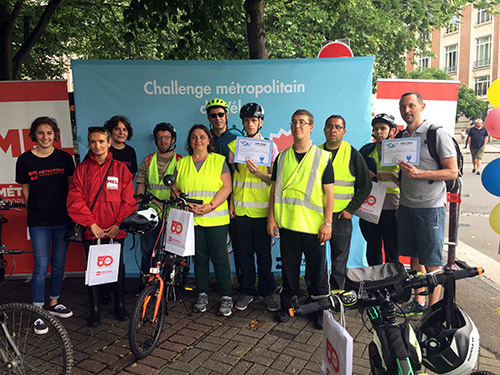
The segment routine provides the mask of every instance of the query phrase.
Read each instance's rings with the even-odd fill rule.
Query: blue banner
[[[315,116],[315,126],[311,135],[316,146],[325,142],[323,127],[327,117],[333,114],[341,114],[346,120],[347,133],[343,138],[358,149],[371,140],[371,100],[373,57],[313,59],[228,61],[112,61],[72,60],[74,83],[78,146],[82,157],[87,151],[87,127],[101,125],[113,115],[120,114],[127,116],[131,121],[134,132],[133,138],[127,143],[136,149],[139,164],[144,157],[156,150],[152,130],[158,122],[171,122],[175,127],[178,135],[176,151],[183,155],[187,154],[184,148],[188,131],[193,124],[208,124],[204,106],[212,98],[221,98],[229,104],[229,127],[234,134],[242,135],[242,125],[238,114],[242,105],[249,102],[259,103],[265,110],[265,119],[261,134],[275,141],[280,150],[289,146],[292,141],[289,125],[292,113],[300,108],[309,110]],[[349,262],[350,267],[363,265],[365,261],[365,243],[359,232],[356,218]],[[137,271],[135,263],[127,260],[127,272]],[[275,255],[279,255],[279,249],[274,246]]]

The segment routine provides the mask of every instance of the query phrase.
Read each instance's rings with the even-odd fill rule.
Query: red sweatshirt
[[[91,212],[90,208],[101,185],[112,158],[110,151],[104,163],[101,167],[91,152],[90,158],[82,162],[76,167],[73,179],[70,185],[67,200],[68,213],[73,221],[88,228],[85,232],[84,239],[91,239],[95,238],[89,227],[95,223],[102,229],[106,229],[115,224],[119,226],[123,219],[133,213],[136,208],[132,176],[125,164],[114,159],[103,187]],[[115,238],[125,238],[128,234],[124,231],[120,231]]]

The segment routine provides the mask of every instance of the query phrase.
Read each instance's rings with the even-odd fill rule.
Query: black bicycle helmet
[[[172,137],[174,140],[174,145],[177,137],[176,132],[176,131],[173,125],[169,123],[161,122],[156,125],[153,131],[153,133],[156,140],[156,136],[159,131],[168,131],[170,132]]]
[[[380,113],[375,116],[372,120],[372,127],[377,123],[385,123],[391,127],[392,128],[397,129],[397,125],[396,125],[394,116],[384,113]]]
[[[474,368],[477,360],[479,348],[479,334],[477,329],[471,318],[466,314],[464,310],[457,305],[453,303],[452,318],[453,323],[447,325],[446,318],[446,301],[442,300],[429,308],[425,313],[417,330],[417,337],[421,347],[423,360],[425,367],[439,374],[454,375],[466,374]]]
[[[150,231],[154,229],[158,225],[159,219],[157,211],[151,207],[135,212],[123,220],[120,225],[120,229],[121,229],[133,234],[137,234],[141,235]]]
[[[248,103],[244,105],[243,105],[241,109],[240,110],[240,118],[243,119],[246,117],[255,117],[259,118],[264,119],[264,111],[263,107],[256,103]]]

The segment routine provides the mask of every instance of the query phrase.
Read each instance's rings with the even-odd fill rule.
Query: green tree
[[[465,85],[460,85],[459,90],[457,105],[457,118],[462,115],[472,121],[476,119],[481,117],[483,113],[488,107],[488,103],[481,100],[476,96],[473,89],[469,88]]]
[[[487,109],[488,103],[481,100],[476,96],[474,90],[463,84],[459,86],[459,90],[457,102],[457,110],[456,117],[457,121],[461,115],[472,121],[477,118],[481,117],[482,113]],[[420,68],[407,73],[407,77],[411,79],[445,80],[450,80],[452,79],[447,73],[442,70],[434,68],[426,68],[424,69]]]

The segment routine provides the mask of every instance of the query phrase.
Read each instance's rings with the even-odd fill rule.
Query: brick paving
[[[128,322],[115,321],[111,306],[103,306],[102,325],[94,330],[86,327],[86,317],[88,313],[88,298],[82,278],[64,280],[61,302],[73,309],[74,317],[60,320],[68,331],[74,347],[74,374],[170,374],[244,374],[248,375],[287,374],[320,374],[322,335],[306,318],[298,317],[285,324],[276,323],[273,313],[267,311],[262,300],[257,299],[244,311],[234,311],[232,316],[226,318],[216,316],[218,298],[216,292],[210,293],[210,302],[206,313],[189,316],[181,303],[169,302],[169,311],[159,345],[149,357],[138,361],[130,352],[127,336]],[[365,375],[370,374],[367,347],[372,337],[363,325],[360,314],[356,310],[346,311],[346,327],[354,339],[354,375]],[[19,280],[12,280],[0,288],[0,303],[13,302],[29,302],[31,293],[30,284]],[[478,368],[500,374],[500,362],[494,353],[481,348]],[[126,304],[130,312],[135,299],[135,280],[127,280]],[[187,295],[189,307],[194,301],[194,295]]]

